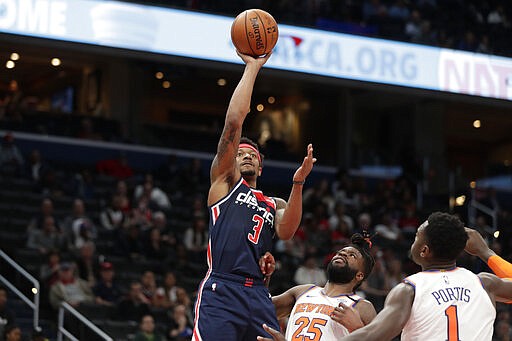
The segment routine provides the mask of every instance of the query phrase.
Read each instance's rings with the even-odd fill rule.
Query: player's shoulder
[[[271,197],[273,198],[276,204],[276,209],[282,209],[286,208],[287,203],[284,199],[277,197]]]
[[[298,285],[288,290],[288,292],[294,296],[296,300],[297,299],[305,294],[309,292],[310,293],[311,293],[317,290],[314,289],[320,288],[313,284],[304,284],[302,285]]]

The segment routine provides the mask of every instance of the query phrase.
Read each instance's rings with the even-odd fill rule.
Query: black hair
[[[436,259],[447,261],[455,260],[460,254],[464,250],[468,237],[464,227],[464,224],[457,216],[441,212],[434,212],[427,219],[428,223],[424,230],[427,243]]]
[[[375,260],[371,254],[370,251],[371,244],[369,235],[363,231],[364,234],[354,233],[351,238],[351,243],[347,246],[351,246],[357,249],[361,254],[363,258],[364,262],[364,276],[363,281],[368,277],[372,270],[375,264]],[[362,281],[354,287],[354,291],[361,285]]]
[[[248,144],[252,146],[257,150],[260,155],[261,160],[260,165],[262,168],[263,164],[264,155],[260,150],[258,144],[249,138],[244,136],[243,135],[240,139],[239,145],[243,143]]]

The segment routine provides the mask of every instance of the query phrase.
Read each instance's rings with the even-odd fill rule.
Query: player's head
[[[375,263],[375,261],[369,251],[371,245],[369,239],[358,233],[355,233],[351,238],[351,243],[338,251],[327,266],[327,275],[329,282],[341,284],[348,283],[354,280],[354,285],[353,290],[355,291],[368,276],[371,272]]]
[[[416,235],[415,240],[411,247],[411,257],[419,265],[427,265],[433,262],[454,262],[463,250],[469,237],[464,228],[464,224],[457,216],[439,212],[433,212],[428,218],[418,229]]]
[[[241,137],[236,158],[240,171],[243,177],[256,177],[260,175],[262,170],[263,164],[263,154],[260,153],[258,145],[253,141],[246,137]]]

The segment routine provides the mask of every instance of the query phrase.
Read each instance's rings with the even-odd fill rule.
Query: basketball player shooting
[[[292,188],[288,201],[278,198],[267,197],[257,189],[257,178],[261,175],[263,158],[257,144],[246,138],[241,138],[242,125],[249,111],[254,84],[261,67],[269,60],[271,53],[259,58],[237,53],[246,65],[242,76],[231,98],[227,111],[224,128],[219,141],[216,155],[211,166],[211,184],[208,196],[208,204],[210,212],[210,238],[207,252],[209,269],[199,288],[195,311],[195,322],[193,340],[256,340],[257,335],[269,335],[261,328],[264,322],[278,329],[278,324],[274,306],[267,288],[263,281],[264,275],[260,269],[259,260],[272,247],[274,235],[282,239],[290,239],[298,228],[302,214],[302,187],[316,160],[313,156],[313,148],[310,143],[307,147],[307,154],[302,163],[293,176]]]

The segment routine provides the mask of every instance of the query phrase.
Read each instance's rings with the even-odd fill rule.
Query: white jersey
[[[363,298],[354,294],[347,294],[331,297],[324,294],[322,287],[312,286],[301,295],[296,301],[289,318],[286,331],[286,341],[301,340],[333,341],[349,334],[348,330],[341,324],[331,319],[330,315],[339,304],[341,302],[348,306],[354,306]]]
[[[411,285],[416,289],[410,317],[402,331],[401,340],[412,341],[425,341],[429,340],[448,341],[491,341],[493,333],[493,325],[496,315],[495,307],[477,275],[464,268],[455,268],[451,270],[424,271],[405,278],[404,282]]]

